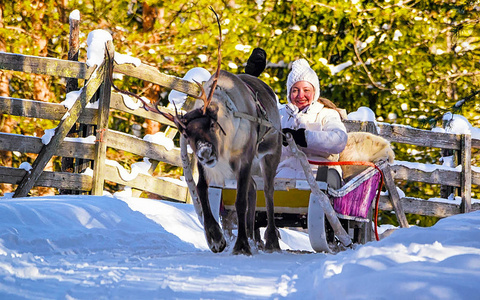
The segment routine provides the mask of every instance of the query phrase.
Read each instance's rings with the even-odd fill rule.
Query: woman
[[[300,150],[304,152],[309,160],[320,161],[338,161],[339,153],[345,148],[347,141],[347,133],[341,117],[342,110],[338,109],[331,101],[320,97],[320,88],[318,76],[305,59],[300,59],[292,63],[292,69],[287,78],[287,95],[288,103],[280,109],[281,123],[283,133],[291,133]],[[284,140],[284,146],[282,150],[282,158],[277,173],[277,177],[286,178],[305,178],[302,167]],[[341,183],[341,167],[328,169],[329,182],[337,188]],[[326,178],[326,174],[318,173],[317,178]]]

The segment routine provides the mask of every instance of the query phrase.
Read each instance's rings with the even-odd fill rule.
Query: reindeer
[[[276,97],[271,88],[258,78],[247,74],[237,75],[221,70],[221,41],[218,47],[218,61],[216,73],[204,85],[197,83],[201,90],[201,96],[193,96],[198,99],[196,108],[183,115],[163,114],[177,125],[178,130],[188,142],[196,157],[199,175],[196,187],[203,214],[204,227],[207,241],[210,248],[215,253],[223,251],[226,246],[226,242],[221,230],[211,211],[208,196],[208,186],[213,183],[222,184],[226,178],[235,178],[237,182],[236,210],[238,222],[238,235],[233,250],[234,254],[252,255],[248,239],[254,239],[254,228],[256,201],[256,186],[252,176],[252,165],[259,166],[263,176],[268,219],[265,235],[265,252],[280,251],[277,232],[274,221],[274,205],[273,200],[274,180],[281,153],[281,143],[280,118],[276,103]],[[214,11],[216,17],[221,37],[221,30],[218,17]]]

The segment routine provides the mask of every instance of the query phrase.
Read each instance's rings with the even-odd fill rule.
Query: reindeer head
[[[223,130],[217,121],[217,117],[218,107],[215,105],[211,105],[206,108],[205,113],[202,107],[189,112],[181,117],[177,117],[175,121],[180,132],[185,137],[200,163],[206,167],[212,168],[216,165],[218,158],[218,138]]]

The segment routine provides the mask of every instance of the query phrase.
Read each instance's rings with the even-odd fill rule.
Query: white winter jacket
[[[305,134],[307,147],[298,147],[307,155],[307,159],[319,161],[338,161],[339,153],[345,148],[347,141],[347,135],[345,126],[342,122],[339,114],[336,110],[324,107],[322,103],[315,101],[308,107],[301,111],[292,103],[287,104],[279,110],[281,119],[281,127],[295,129],[306,128]],[[277,177],[288,178],[305,178],[304,174],[300,164],[288,147],[282,146],[282,156],[281,161],[277,170]]]

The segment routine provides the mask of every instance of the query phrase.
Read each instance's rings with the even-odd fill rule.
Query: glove
[[[287,142],[285,134],[288,133],[292,134],[294,140],[297,145],[303,147],[307,147],[307,144],[305,134],[305,128],[301,128],[297,130],[292,129],[288,128],[283,128],[282,131],[284,135],[283,136],[283,140],[282,144],[285,146],[288,146],[288,142]]]

